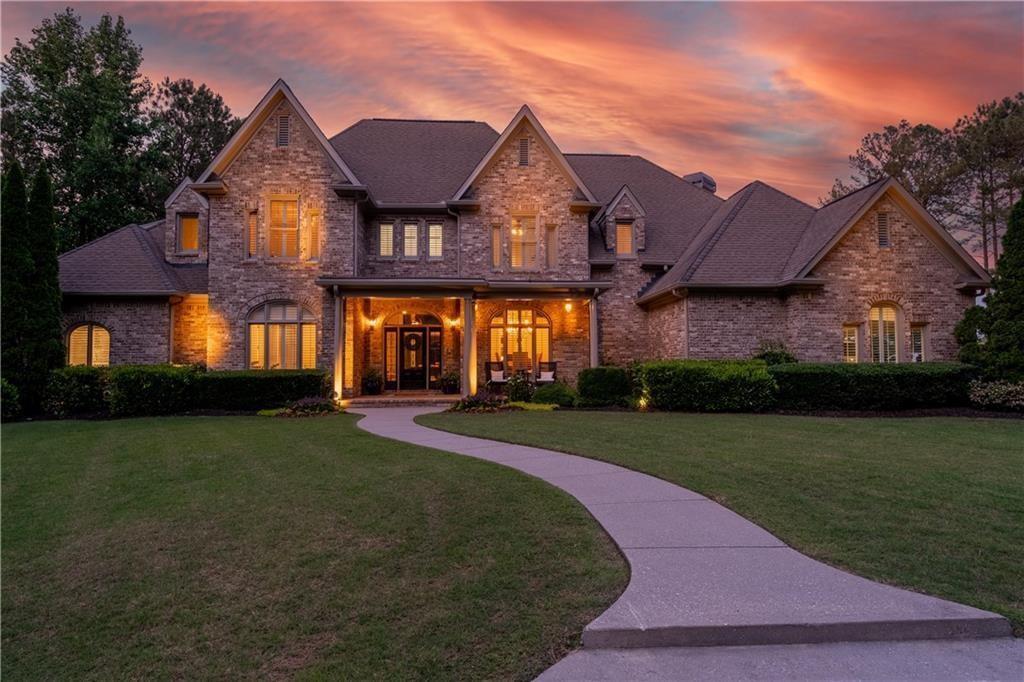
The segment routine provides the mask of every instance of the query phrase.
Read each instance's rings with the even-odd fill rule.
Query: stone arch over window
[[[873,302],[869,311],[867,331],[869,356],[870,362],[881,363],[895,363],[903,360],[902,345],[904,318],[903,308],[895,301],[889,300]]]
[[[274,300],[255,307],[246,315],[247,364],[250,369],[314,369],[316,365],[317,316],[305,305],[290,300]]]
[[[105,366],[109,366],[110,344],[110,332],[106,327],[92,322],[85,322],[74,325],[69,329],[66,341],[68,365]]]
[[[526,371],[536,373],[539,362],[551,362],[551,321],[544,313],[531,307],[511,305],[492,317],[489,324],[490,352],[490,360],[506,362],[510,371]]]

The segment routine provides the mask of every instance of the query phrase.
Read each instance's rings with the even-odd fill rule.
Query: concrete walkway
[[[1022,679],[1024,675],[1024,642],[1010,639],[1010,623],[997,614],[872,582],[817,562],[791,549],[768,532],[707,498],[672,483],[604,462],[548,450],[447,433],[415,424],[414,417],[441,409],[417,407],[352,410],[365,415],[358,426],[376,435],[495,462],[535,476],[573,495],[592,513],[622,550],[631,567],[631,581],[618,600],[583,630],[583,648],[545,672],[543,679],[660,679],[685,677],[840,678]]]

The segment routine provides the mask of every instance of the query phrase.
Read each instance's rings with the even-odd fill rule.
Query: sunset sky
[[[812,203],[847,169],[846,158],[864,134],[904,118],[946,127],[979,104],[1024,89],[1024,3],[796,4],[473,4],[71,3],[91,25],[103,11],[123,15],[144,53],[144,73],[151,79],[188,77],[219,91],[236,114],[245,116],[278,76],[286,79],[328,137],[363,117],[470,119],[486,121],[500,132],[523,102],[529,103],[563,151],[638,153],[680,174],[703,169],[715,177],[724,197],[753,179],[761,179]],[[2,3],[2,50],[6,54],[16,37],[27,40],[38,21],[70,3]]]

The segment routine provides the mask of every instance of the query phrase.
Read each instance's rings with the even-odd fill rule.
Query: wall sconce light
[[[461,322],[460,318],[446,318],[446,323],[449,328],[455,328],[459,327]]]
[[[570,313],[572,310],[573,306],[571,302],[566,302],[564,305],[564,309],[566,313]]]

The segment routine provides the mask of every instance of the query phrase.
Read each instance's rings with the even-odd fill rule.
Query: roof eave
[[[678,296],[689,291],[706,292],[742,292],[765,293],[783,293],[791,291],[811,290],[820,288],[826,284],[825,280],[814,278],[799,278],[787,280],[768,282],[688,282],[682,283],[640,296],[635,302],[639,305],[648,305],[661,299],[671,296]]]

